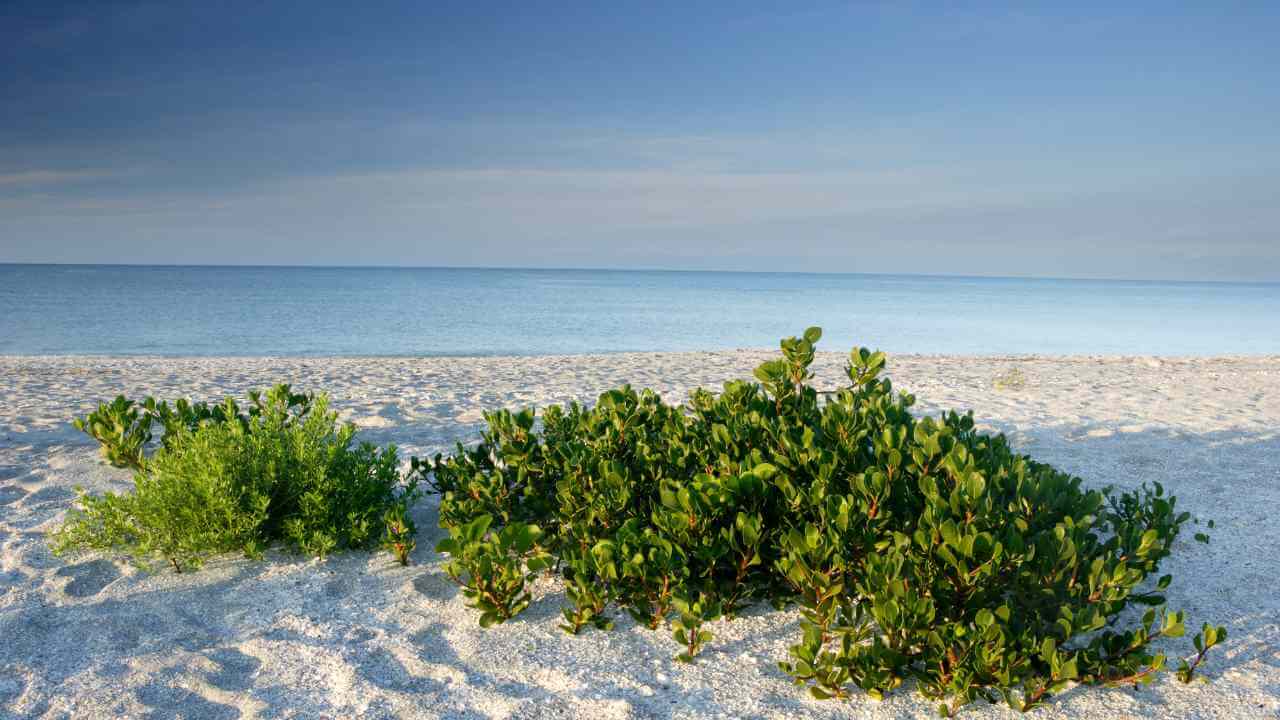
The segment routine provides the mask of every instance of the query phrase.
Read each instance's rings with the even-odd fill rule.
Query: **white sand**
[[[264,563],[226,557],[193,574],[144,574],[109,558],[54,559],[44,541],[71,503],[76,484],[94,491],[129,487],[129,474],[100,464],[93,443],[69,427],[69,418],[116,394],[211,398],[287,380],[299,388],[325,389],[371,441],[398,443],[405,453],[430,453],[475,437],[482,409],[592,398],[601,391],[628,381],[682,401],[691,388],[746,375],[768,352],[737,352],[482,359],[0,358],[0,716],[44,718],[138,716],[220,718],[253,717],[643,718],[672,717],[919,717],[932,711],[909,687],[879,704],[861,697],[846,703],[811,701],[774,666],[797,639],[797,613],[762,609],[713,628],[717,639],[691,668],[670,661],[678,649],[667,633],[640,629],[619,612],[618,629],[571,638],[556,628],[564,593],[550,580],[538,586],[534,604],[516,621],[485,631],[444,574],[432,547],[440,534],[430,500],[416,510],[423,532],[413,567],[399,568],[387,555],[345,554],[321,563],[273,553]],[[1208,684],[1181,685],[1168,674],[1147,690],[1071,689],[1035,718],[1280,717],[1280,357],[1207,359],[983,358],[901,356],[889,359],[896,386],[917,393],[922,411],[975,408],[982,423],[1009,433],[1016,446],[1098,485],[1159,480],[1179,496],[1180,507],[1218,522],[1210,546],[1182,539],[1165,568],[1175,576],[1169,602],[1187,612],[1189,627],[1208,620],[1227,625],[1231,639],[1205,663]],[[844,356],[832,353],[819,357],[821,385],[835,386]],[[1016,366],[1027,380],[1021,389],[994,390],[993,378]],[[1014,717],[1017,713],[984,705],[971,706],[969,717]]]

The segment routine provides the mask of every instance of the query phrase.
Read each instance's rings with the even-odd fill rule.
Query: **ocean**
[[[1280,353],[1280,284],[1115,281],[836,274],[513,269],[0,265],[0,354],[280,355],[338,356],[523,355],[776,347],[778,339],[817,324],[826,330],[819,349],[845,351],[856,344],[898,353],[981,354],[1131,354],[1196,355]]]

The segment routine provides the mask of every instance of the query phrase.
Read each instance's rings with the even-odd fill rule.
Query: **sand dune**
[[[439,533],[430,499],[415,509],[424,532],[411,567],[398,567],[387,555],[343,554],[322,562],[273,553],[263,562],[221,558],[195,574],[144,574],[110,557],[53,558],[44,540],[73,502],[75,485],[96,491],[129,487],[129,474],[101,464],[92,443],[67,422],[113,395],[213,398],[283,381],[331,393],[337,407],[373,442],[398,444],[407,455],[433,453],[474,437],[485,409],[587,399],[621,383],[653,387],[670,400],[748,373],[769,352],[737,352],[424,359],[0,357],[0,717],[421,717],[425,718],[910,717],[928,715],[931,707],[907,688],[881,703],[859,698],[846,703],[813,701],[774,666],[798,636],[798,613],[761,609],[713,628],[717,638],[695,666],[679,666],[669,634],[640,629],[620,612],[616,631],[571,638],[556,628],[563,592],[554,581],[540,581],[532,607],[515,621],[482,631],[431,550]],[[1034,717],[1280,717],[1280,374],[1280,358],[896,357],[888,370],[897,387],[916,393],[920,412],[974,408],[981,424],[1009,434],[1016,446],[1098,485],[1128,486],[1159,479],[1193,514],[1218,521],[1210,546],[1183,540],[1165,567],[1175,576],[1169,603],[1186,611],[1189,627],[1206,620],[1226,624],[1231,638],[1204,668],[1212,683],[1184,686],[1167,676],[1146,690],[1070,690]],[[819,386],[836,387],[844,355],[825,352],[818,359]],[[1020,387],[995,388],[992,381],[1016,367],[1025,379]],[[973,705],[969,717],[1016,717],[1009,709]]]

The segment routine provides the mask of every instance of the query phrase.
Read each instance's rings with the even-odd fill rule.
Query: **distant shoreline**
[[[133,353],[22,353],[0,352],[0,362],[76,360],[93,361],[197,361],[237,360],[271,362],[376,361],[491,360],[563,360],[601,358],[626,358],[630,356],[678,357],[683,356],[693,357],[713,355],[764,356],[775,354],[777,349],[769,347],[697,350],[614,350],[568,353],[500,353],[368,354],[197,354]],[[1228,361],[1255,361],[1280,363],[1280,353],[1189,354],[1027,353],[923,353],[886,351],[892,359],[1009,362],[1047,361],[1068,363],[1081,362],[1125,363],[1152,360],[1173,363],[1183,362],[1194,363],[1217,360]],[[820,356],[847,358],[847,351],[820,350],[815,353]]]
[[[844,351],[856,345],[903,353],[961,355],[1144,355],[1199,356],[1280,354],[1280,285],[962,278],[917,276],[763,273],[524,270],[0,265],[0,354],[150,355],[211,357],[220,355],[429,357],[522,356],[658,351],[667,352],[777,347],[778,340],[817,324],[825,330],[818,349]]]
[[[541,272],[703,274],[748,275],[934,279],[944,281],[951,280],[1012,281],[1038,281],[1072,283],[1109,283],[1132,284],[1280,286],[1280,279],[1260,280],[1216,280],[1173,278],[1134,278],[1111,276],[1087,277],[1036,275],[1001,275],[882,272],[790,270],[757,270],[714,268],[699,269],[652,267],[627,268],[607,267],[565,267],[551,266],[539,267],[458,265],[313,264],[223,264],[183,263],[73,263],[51,262],[0,262],[0,267],[130,268],[137,269],[229,269],[348,270]]]

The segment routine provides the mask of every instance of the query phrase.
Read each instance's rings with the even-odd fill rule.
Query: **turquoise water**
[[[1280,284],[1183,283],[869,275],[570,270],[0,265],[0,354],[321,355],[439,355],[532,354],[776,347],[777,339],[816,323],[827,330],[821,348],[843,350],[857,343],[896,352],[999,354],[1006,353],[1138,354],[1182,355],[1280,353]]]

